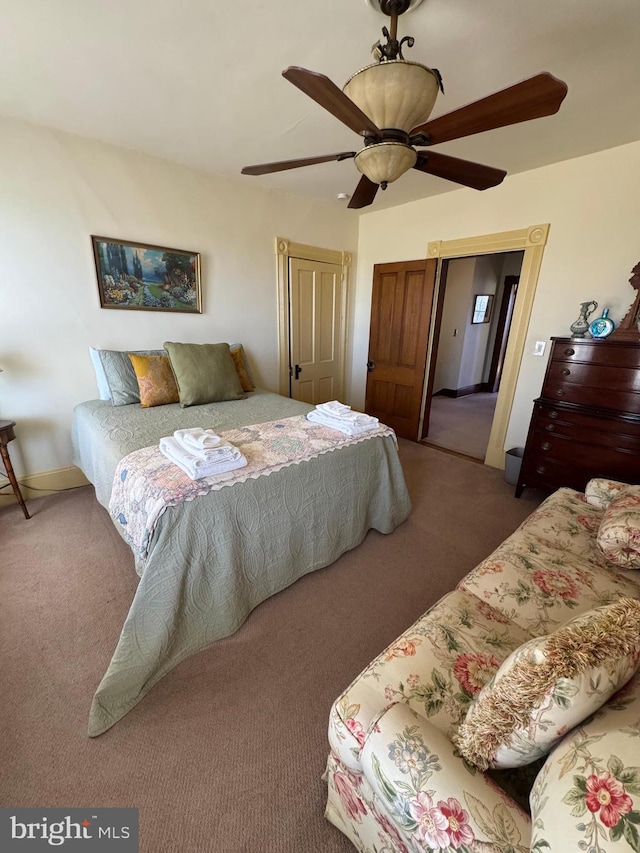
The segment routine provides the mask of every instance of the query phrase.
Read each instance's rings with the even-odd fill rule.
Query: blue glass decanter
[[[608,337],[614,331],[614,322],[608,317],[609,309],[605,307],[601,316],[590,323],[589,327],[589,331],[592,337],[595,338],[600,339]]]

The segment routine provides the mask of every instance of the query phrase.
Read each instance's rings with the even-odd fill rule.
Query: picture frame
[[[471,323],[474,324],[478,324],[489,323],[491,319],[494,296],[493,294],[476,294],[474,297],[473,309]]]
[[[121,310],[138,310],[164,312],[202,313],[200,261],[200,253],[148,244],[97,236],[91,236],[101,308]]]

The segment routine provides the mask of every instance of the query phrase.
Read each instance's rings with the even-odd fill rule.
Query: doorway
[[[423,440],[428,445],[484,462],[494,417],[524,253],[518,252],[496,253],[450,259],[443,269],[440,281],[440,303],[439,332],[433,348],[435,361],[430,416]]]
[[[279,394],[314,404],[333,399],[343,399],[349,278],[351,263],[350,253],[294,243],[283,238],[277,238],[275,244],[277,260],[279,368]]]
[[[506,436],[521,363],[523,357],[529,322],[544,251],[549,231],[549,223],[516,230],[446,241],[428,243],[427,258],[438,258],[437,287],[450,259],[462,257],[523,250],[524,254],[517,294],[513,307],[510,333],[504,354],[500,385],[484,463],[493,467],[504,469]],[[427,360],[429,367],[427,379],[425,383],[419,436],[423,437],[428,432],[434,373],[435,359],[431,356],[436,352],[439,328],[440,300],[444,293],[439,292],[436,303],[438,307],[432,327]]]

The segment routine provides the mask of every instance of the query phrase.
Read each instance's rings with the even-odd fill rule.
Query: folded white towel
[[[376,429],[379,425],[378,419],[369,416],[365,416],[370,420],[364,423],[354,423],[326,415],[316,409],[309,412],[307,415],[308,420],[337,430],[345,434],[352,436],[356,436],[367,432]]]
[[[184,449],[173,436],[160,439],[160,449],[163,454],[182,469],[190,478],[195,480],[227,472],[247,465],[247,459],[238,448],[233,447],[233,457],[229,459],[219,459],[215,461],[204,461]]]
[[[371,417],[363,413],[352,411],[351,407],[333,400],[332,402],[317,405],[315,409],[323,415],[349,423],[360,425],[368,425],[371,421]]]
[[[336,400],[318,404],[315,408],[334,416],[343,416],[351,412],[351,407]]]
[[[215,439],[217,443],[196,448],[189,440],[189,435],[182,435],[182,433],[191,431],[178,430],[174,434],[174,438],[181,447],[196,458],[203,462],[216,462],[231,461],[237,458],[239,452],[235,446],[221,439],[221,437],[211,433],[211,437]],[[201,436],[203,440],[209,438],[206,436]]]
[[[201,451],[217,447],[221,442],[221,437],[212,431],[214,430],[200,428],[178,429],[173,434],[174,437],[185,449],[193,451]]]

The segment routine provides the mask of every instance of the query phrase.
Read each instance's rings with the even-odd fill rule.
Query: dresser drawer
[[[552,432],[564,426],[588,429],[597,429],[608,432],[621,433],[640,439],[640,413],[637,417],[633,417],[628,413],[609,413],[595,412],[576,406],[566,406],[561,403],[555,403],[539,400],[535,402],[534,413],[537,425],[543,425],[548,432]]]
[[[536,427],[532,437],[532,444],[537,452],[554,454],[561,451],[566,441],[578,441],[584,444],[595,447],[606,447],[624,450],[640,454],[640,436],[621,433],[614,430],[606,430],[572,425],[562,422],[556,423],[540,418],[536,423]]]
[[[579,362],[640,369],[640,347],[635,343],[615,345],[605,341],[598,341],[556,340],[551,355],[551,361]]]
[[[549,365],[545,379],[542,396],[549,396],[544,389],[560,387],[566,383],[598,388],[603,398],[605,398],[609,390],[633,392],[640,393],[640,370],[626,367],[596,364],[572,363],[554,360]]]
[[[640,414],[640,392],[627,391],[574,384],[569,382],[545,382],[542,397],[548,400],[567,402],[602,409]]]
[[[558,457],[549,455],[537,454],[532,450],[527,449],[521,470],[520,481],[523,485],[556,487],[567,486],[583,490],[588,480],[594,477],[604,477],[631,483],[640,482],[640,454],[630,453],[603,448],[595,449],[577,442],[564,441],[563,452]]]

